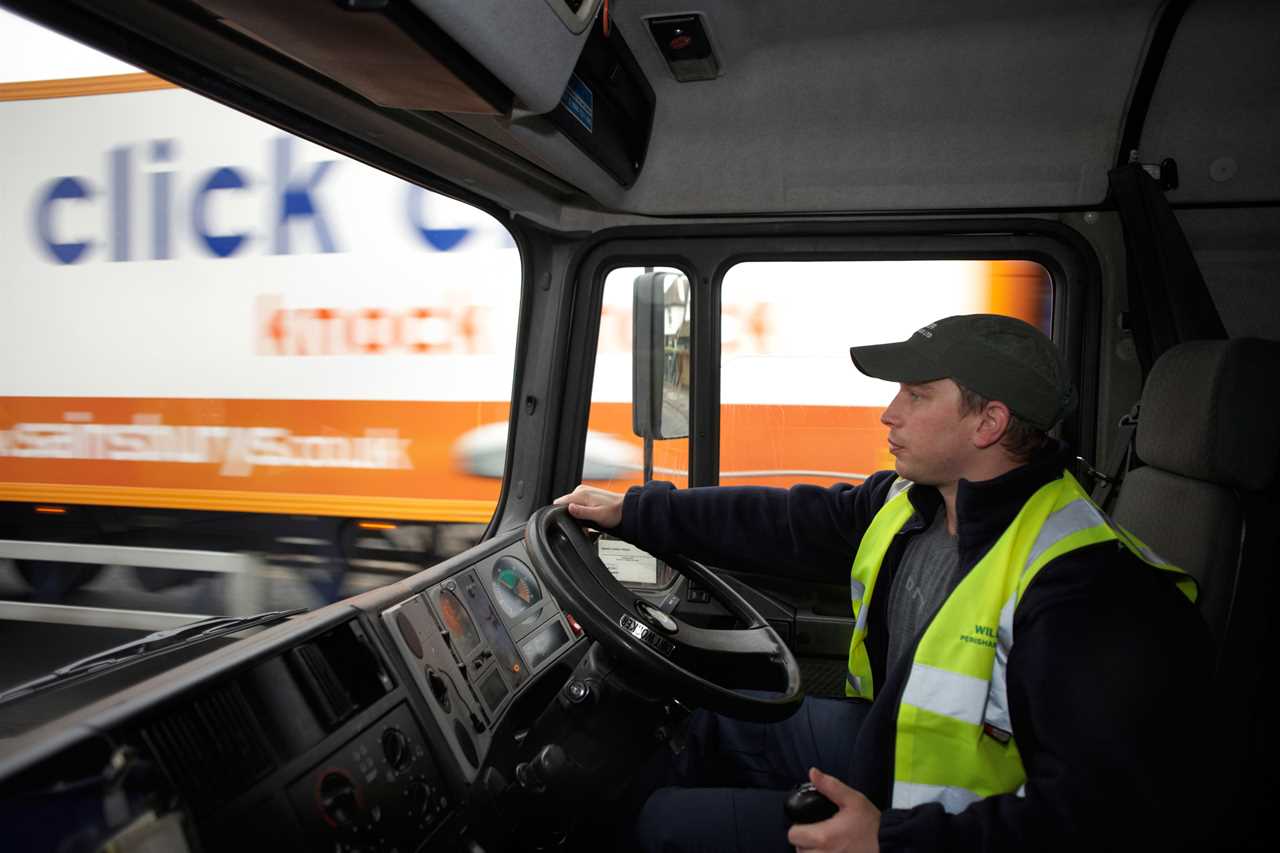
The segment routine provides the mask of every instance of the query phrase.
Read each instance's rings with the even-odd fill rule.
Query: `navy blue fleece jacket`
[[[1025,795],[991,796],[952,816],[935,803],[904,810],[890,809],[896,713],[910,661],[887,673],[885,607],[906,542],[925,528],[943,503],[937,489],[916,486],[908,495],[917,511],[889,549],[871,606],[867,646],[878,691],[871,713],[858,733],[853,768],[826,768],[866,795],[883,812],[879,840],[883,851],[1013,851],[1169,849],[1196,835],[1207,814],[1202,777],[1213,642],[1199,613],[1163,574],[1147,567],[1115,543],[1103,543],[1063,555],[1046,566],[1029,587],[1016,612],[1008,678],[1012,722],[1028,778]],[[880,471],[861,485],[674,489],[669,483],[651,483],[626,494],[622,523],[611,532],[655,553],[680,553],[717,567],[846,583],[860,538],[884,500],[895,475]],[[956,502],[960,564],[966,572],[982,558],[1027,500],[1039,487],[1061,475],[1071,456],[1057,444],[1024,466],[988,482],[960,481]]]

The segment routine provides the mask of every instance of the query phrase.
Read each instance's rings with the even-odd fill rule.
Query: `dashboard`
[[[176,850],[219,850],[262,846],[266,840],[289,849],[362,850],[465,849],[479,813],[472,802],[477,784],[514,776],[517,762],[541,745],[526,740],[535,722],[558,694],[587,648],[580,628],[547,592],[516,531],[391,586],[303,615],[92,701],[77,711],[0,742],[0,824],[6,826],[6,850]]]

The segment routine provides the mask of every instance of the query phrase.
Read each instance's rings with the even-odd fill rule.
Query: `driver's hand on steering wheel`
[[[577,519],[588,522],[600,529],[610,529],[620,524],[622,518],[624,495],[594,487],[579,485],[573,492],[555,499],[552,503],[557,506],[567,506],[569,514]]]

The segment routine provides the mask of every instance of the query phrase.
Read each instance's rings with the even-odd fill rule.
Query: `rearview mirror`
[[[689,430],[690,392],[690,288],[687,276],[674,272],[648,272],[636,277],[634,285],[633,319],[633,431],[639,437],[652,440],[686,438]]]

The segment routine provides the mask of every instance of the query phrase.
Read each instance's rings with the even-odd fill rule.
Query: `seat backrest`
[[[1160,555],[1195,576],[1200,584],[1199,605],[1222,654],[1226,653],[1236,594],[1241,582],[1242,560],[1250,510],[1275,482],[1280,460],[1280,343],[1256,338],[1186,342],[1167,351],[1156,361],[1144,387],[1134,450],[1146,466],[1131,471],[1120,488],[1112,517]]]

